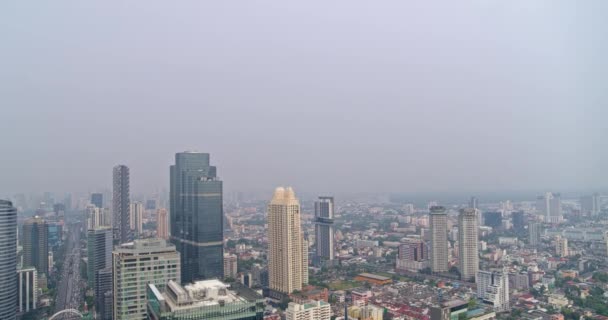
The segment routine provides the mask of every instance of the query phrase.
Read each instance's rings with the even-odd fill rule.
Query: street
[[[65,309],[74,309],[79,310],[83,302],[83,294],[81,286],[80,263],[81,258],[79,245],[80,233],[80,223],[70,225],[70,233],[66,241],[66,255],[62,270],[60,270],[60,280],[57,291],[55,313]],[[77,316],[70,314],[63,314],[57,319],[78,319]]]

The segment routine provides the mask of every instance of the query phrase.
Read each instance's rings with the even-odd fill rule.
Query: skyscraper
[[[505,270],[493,271],[483,271],[478,271],[476,280],[477,284],[477,297],[486,303],[492,305],[495,312],[502,312],[509,311],[510,300],[508,274]]]
[[[428,267],[428,250],[426,245],[423,240],[419,239],[409,238],[401,239],[401,243],[399,247],[398,258],[396,261],[396,269],[409,271],[416,272],[425,268]]]
[[[95,229],[101,227],[112,227],[112,217],[109,211],[110,209],[97,207],[91,204],[84,208],[87,216],[87,229]]]
[[[334,259],[334,232],[333,228],[334,208],[334,197],[319,197],[318,201],[315,202],[315,227],[316,255],[317,261],[330,261]]]
[[[97,319],[104,320],[112,320],[113,312],[113,294],[112,287],[113,289],[112,265],[110,267],[97,271],[95,277],[95,288],[94,292],[96,311],[97,315]]]
[[[600,209],[601,211],[600,195],[599,193],[595,193],[590,196],[586,196],[581,198],[580,203],[581,201],[581,209],[582,213],[594,216],[600,213]]]
[[[461,209],[459,216],[458,236],[459,242],[459,270],[461,275],[461,279],[465,281],[474,281],[479,267],[478,248],[478,222],[477,211],[472,208]]]
[[[88,259],[87,264],[87,275],[89,287],[95,290],[96,279],[97,271],[111,267],[112,257],[112,253],[113,235],[111,227],[99,227],[94,229],[89,229],[87,233],[87,255]]]
[[[168,223],[169,225],[167,210],[164,208],[161,208],[157,209],[157,237],[164,239],[169,240],[169,228]]]
[[[286,188],[280,187],[275,190],[272,200],[268,206],[268,243],[269,285],[270,289],[277,292],[289,294],[296,290],[301,290],[303,284],[308,284],[308,271],[307,260],[305,256],[307,250],[301,229],[300,204],[291,187]]]
[[[542,232],[542,225],[538,222],[534,221],[530,221],[528,226],[529,238],[529,245],[536,247],[540,244]]]
[[[173,245],[168,245],[164,239],[145,239],[119,245],[113,252],[113,293],[114,301],[113,306],[114,320],[147,320],[146,297],[147,284],[153,284],[162,289],[171,280],[180,283],[180,255]]]
[[[22,239],[23,249],[24,267],[35,267],[39,276],[48,275],[49,264],[48,266],[49,259],[48,234],[48,225],[46,221],[39,216],[35,216],[25,221],[23,225],[23,237]]]
[[[139,202],[134,202],[130,204],[130,227],[133,232],[138,236],[142,234],[143,230],[143,219],[144,207],[143,203]]]
[[[447,214],[445,208],[441,206],[434,206],[430,208],[429,226],[430,224],[430,240],[431,244],[430,249],[431,270],[434,272],[448,272],[448,250],[447,227]]]
[[[118,165],[113,168],[113,216],[114,238],[114,242],[117,244],[127,243],[133,239],[132,232],[130,226],[130,177],[129,168],[124,165]]]
[[[103,194],[101,193],[92,193],[91,196],[91,204],[92,204],[98,208],[103,208]]]
[[[537,198],[536,207],[538,213],[544,216],[545,222],[552,223],[557,223],[561,222],[563,218],[562,214],[561,203],[561,194],[548,192],[543,195]]]
[[[171,240],[181,254],[182,278],[184,282],[193,282],[197,280],[223,277],[223,192],[222,181],[217,178],[215,166],[210,166],[209,153],[187,152],[175,154],[175,164],[170,167],[170,216]]]
[[[2,252],[0,262],[0,319],[14,320],[16,317],[17,294],[17,211],[10,201],[0,200],[0,252]]]
[[[37,280],[38,282],[36,269],[34,267],[30,267],[17,270],[18,282],[18,306],[19,312],[28,312],[35,309],[37,304],[38,295]]]
[[[478,209],[479,209],[478,204],[478,199],[476,197],[472,196],[469,201],[469,208]]]

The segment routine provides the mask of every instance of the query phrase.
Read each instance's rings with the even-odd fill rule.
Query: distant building
[[[483,215],[484,215],[483,220],[484,221],[484,225],[492,228],[495,229],[501,228],[502,224],[502,213],[500,212],[484,212]]]
[[[112,264],[113,234],[111,227],[101,227],[96,229],[89,229],[87,232],[87,279],[89,287],[95,291],[95,286],[97,282],[95,278],[98,271],[107,268],[111,268]]]
[[[233,254],[225,253],[224,256],[224,262],[223,260],[224,268],[224,277],[227,278],[231,278],[236,279],[237,275],[237,256]]]
[[[478,246],[479,242],[478,231],[478,221],[477,212],[474,208],[461,209],[458,220],[459,221],[458,232],[459,264],[459,269],[462,281],[474,281],[479,267],[479,253]]]
[[[97,207],[93,205],[89,205],[85,208],[85,212],[87,217],[87,229],[94,229],[102,227],[112,227],[112,216],[109,210],[110,209]]]
[[[318,201],[315,202],[315,231],[316,253],[316,260],[320,262],[325,261],[330,261],[334,259],[334,231],[333,227],[334,211],[334,197],[319,197]]]
[[[23,225],[22,241],[24,256],[24,267],[35,267],[39,276],[42,274],[47,275],[49,270],[49,257],[48,234],[48,224],[42,217],[36,216],[26,220]]]
[[[514,230],[518,232],[523,232],[525,229],[526,222],[525,221],[525,216],[523,211],[517,211],[512,213],[512,222]]]
[[[554,241],[555,247],[555,252],[557,256],[562,257],[568,257],[569,255],[568,243],[568,239],[560,236],[557,236]]]
[[[286,320],[330,320],[331,316],[331,309],[330,304],[322,301],[314,301],[307,303],[303,304],[299,304],[292,302],[290,302],[286,311]]]
[[[475,209],[479,209],[478,203],[478,199],[474,196],[470,198],[469,205],[468,207],[471,208]]]
[[[580,201],[581,203],[581,211],[585,214],[594,216],[599,214],[601,209],[601,201],[600,203],[601,198],[599,193],[594,193],[593,195],[587,196],[582,197]]]
[[[130,205],[130,228],[138,238],[143,232],[143,218],[144,208],[143,203],[139,202],[131,202]]]
[[[396,261],[396,269],[409,271],[416,272],[425,268],[429,266],[428,259],[428,250],[426,244],[420,239],[405,238],[399,246],[398,258]]]
[[[430,308],[430,320],[458,320],[460,314],[466,314],[468,307],[468,302],[463,300],[452,300],[443,302],[438,306],[434,306]]]
[[[348,313],[349,317],[357,319],[376,320],[383,320],[384,308],[376,306],[369,304],[371,305],[356,306],[352,306],[348,308]]]
[[[180,254],[175,250],[175,246],[169,245],[162,239],[146,239],[122,244],[113,251],[113,295],[114,299],[113,308],[113,320],[146,320],[146,289],[148,284],[154,284],[162,290],[165,284],[171,280],[181,283]]]
[[[92,193],[91,196],[91,201],[90,199],[91,204],[98,208],[103,208],[103,194],[101,193]]]
[[[448,250],[447,227],[447,214],[445,208],[440,206],[434,206],[430,208],[430,216],[429,218],[431,243],[430,250],[430,258],[431,270],[434,272],[448,272]]]
[[[30,267],[17,270],[18,302],[18,311],[21,313],[28,312],[32,310],[36,309],[38,296],[38,290],[37,283],[38,281],[36,268]]]
[[[504,270],[498,271],[487,271],[479,270],[476,279],[477,287],[477,295],[479,299],[483,300],[484,303],[491,305],[496,312],[504,312],[509,311],[510,307],[509,284],[508,275]]]
[[[160,238],[164,239],[169,240],[169,222],[167,210],[164,208],[160,208],[158,209],[157,210],[157,237]]]
[[[264,298],[254,291],[246,287],[239,285],[232,287],[218,280],[205,280],[182,286],[174,281],[170,281],[161,288],[153,283],[149,285],[147,291],[147,301],[148,319],[155,320],[220,320],[224,319],[239,320],[262,320],[264,312]]]
[[[367,282],[374,285],[383,285],[392,283],[392,279],[388,277],[381,276],[369,273],[361,273],[354,278],[355,281],[358,281]]]
[[[537,198],[536,207],[538,213],[544,217],[545,222],[552,223],[558,223],[563,220],[561,204],[561,194],[548,192],[543,195]]]
[[[113,197],[112,201],[113,207],[113,216],[114,240],[115,244],[120,244],[128,242],[132,240],[133,236],[130,225],[130,175],[129,168],[124,165],[118,165],[113,168]]]
[[[0,288],[0,319],[12,320],[16,319],[16,307],[18,302],[17,297],[18,293],[17,288],[17,276],[16,272],[17,268],[17,210],[10,201],[0,200],[0,250],[2,259],[0,262],[0,281],[3,285]]]
[[[535,221],[531,221],[528,225],[529,239],[529,244],[534,247],[535,247],[539,246],[541,242],[542,228],[542,224],[540,223]]]
[[[97,319],[104,320],[112,320],[113,312],[113,287],[112,266],[104,269],[96,271],[95,278],[94,294],[97,317]]]

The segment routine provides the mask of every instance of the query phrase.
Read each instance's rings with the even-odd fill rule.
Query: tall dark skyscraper
[[[17,295],[17,238],[17,212],[10,201],[0,200],[0,250],[1,254],[0,258],[0,319],[14,320],[16,317]]]
[[[130,177],[129,168],[124,165],[118,165],[113,168],[113,216],[114,242],[117,244],[127,243],[133,239],[132,232],[130,226]]]
[[[103,208],[103,194],[99,193],[92,193],[91,196],[91,204],[92,204],[98,208]]]
[[[181,276],[184,283],[192,282],[196,280],[223,277],[223,199],[222,182],[216,177],[216,166],[210,166],[209,153],[187,152],[175,154],[175,165],[170,166],[170,214],[171,240],[181,255]]]
[[[48,245],[49,229],[48,223],[40,217],[36,216],[25,221],[23,225],[22,241],[23,247],[24,267],[35,267],[39,275],[43,274],[48,275],[48,261],[49,247]]]
[[[501,228],[502,224],[502,216],[501,212],[485,212],[483,213],[484,221],[484,225],[487,226],[494,228],[494,229]]]
[[[318,201],[315,202],[315,220],[316,262],[321,263],[325,261],[330,261],[334,259],[334,231],[333,227],[334,211],[334,197],[319,197]]]

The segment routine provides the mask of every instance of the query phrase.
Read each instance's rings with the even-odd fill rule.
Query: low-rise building
[[[330,304],[323,301],[312,301],[312,302],[301,304],[290,302],[286,311],[286,320],[330,320],[331,316],[331,309]]]

